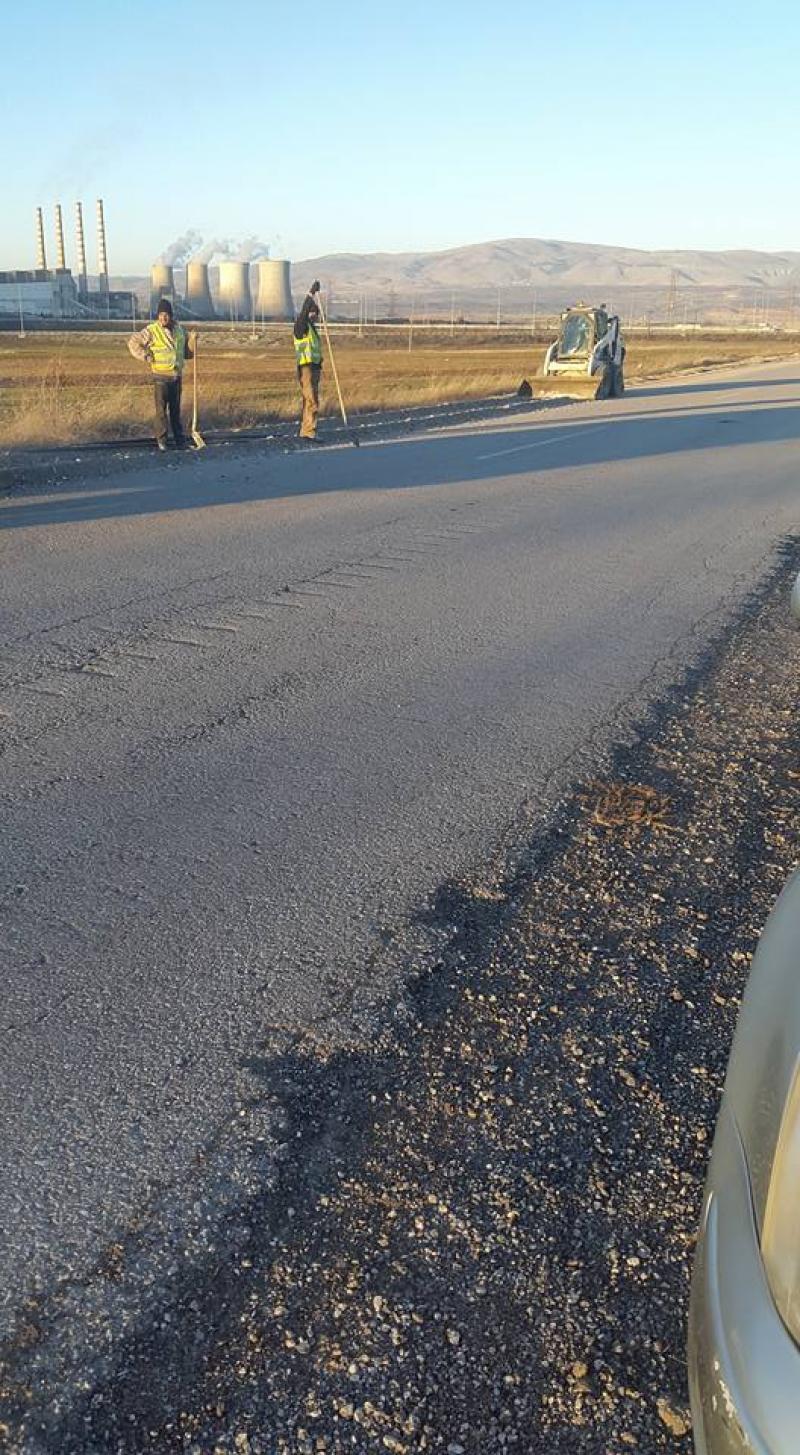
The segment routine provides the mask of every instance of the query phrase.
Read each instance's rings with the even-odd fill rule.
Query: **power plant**
[[[98,263],[96,292],[89,291],[81,202],[75,203],[77,280],[67,266],[62,208],[60,202],[54,206],[54,235],[56,268],[48,269],[43,209],[38,207],[35,215],[36,269],[0,272],[0,315],[18,315],[22,324],[27,317],[63,319],[114,318],[132,318],[136,299],[130,291],[110,291],[103,202],[97,199],[97,235]]]
[[[174,242],[150,269],[149,312],[153,318],[160,298],[168,298],[177,315],[188,320],[242,323],[289,321],[294,317],[289,260],[263,257],[252,263],[247,257],[267,250],[253,236],[240,245],[240,258],[227,257],[233,246],[228,240],[211,242],[200,250],[201,236],[192,229]],[[93,289],[89,282],[82,202],[75,201],[75,269],[67,266],[63,211],[60,203],[54,204],[52,253],[57,266],[49,268],[43,207],[35,209],[36,268],[0,272],[0,317],[19,317],[21,327],[26,317],[64,320],[137,319],[136,295],[130,291],[112,291],[110,285],[103,199],[96,199],[97,269]],[[216,267],[209,267],[212,257],[222,254]],[[180,292],[176,272],[185,283]]]
[[[288,321],[295,317],[290,281],[290,264],[288,260],[261,259],[254,264],[241,259],[222,258],[218,265],[218,282],[216,302],[213,298],[210,262],[190,259],[185,263],[186,273],[185,292],[180,296],[176,286],[176,265],[162,261],[152,264],[150,276],[150,312],[154,315],[160,298],[168,298],[179,315],[189,320],[206,321],[216,319],[223,321],[245,323],[255,319],[261,322]],[[251,267],[256,268],[256,285],[254,290],[251,279]]]

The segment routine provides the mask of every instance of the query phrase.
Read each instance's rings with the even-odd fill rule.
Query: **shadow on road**
[[[61,492],[18,494],[0,507],[0,529],[90,521],[281,500],[340,491],[385,491],[434,488],[439,485],[566,470],[744,446],[769,446],[797,440],[800,435],[800,407],[794,399],[777,403],[664,412],[627,413],[600,405],[594,413],[572,420],[559,413],[532,412],[530,428],[521,427],[518,414],[512,427],[365,442],[361,450],[342,448],[285,453],[252,449],[248,454],[224,458],[211,452],[178,460],[170,467],[159,460],[136,471],[64,486]],[[652,398],[717,389],[719,384],[646,390]],[[723,388],[753,388],[752,382],[738,381]],[[800,381],[780,381],[783,387]]]

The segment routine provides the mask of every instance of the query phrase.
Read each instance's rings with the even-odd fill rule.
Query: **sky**
[[[646,248],[800,249],[800,109],[798,73],[800,10],[795,0],[671,0],[567,0],[504,0],[500,3],[343,0],[337,4],[210,3],[40,0],[36,7],[8,7],[2,25],[0,268],[35,266],[34,208],[44,206],[51,266],[54,203],[64,206],[68,265],[74,266],[73,203],[84,202],[90,272],[95,271],[94,199],[104,197],[111,274],[142,273],[177,236],[193,228],[205,239],[257,236],[275,255],[300,259],[331,252],[428,251],[509,237],[543,237]]]

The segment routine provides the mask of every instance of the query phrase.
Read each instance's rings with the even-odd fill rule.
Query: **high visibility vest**
[[[295,355],[298,367],[310,364],[319,364],[322,360],[321,342],[317,331],[313,324],[309,321],[307,333],[301,338],[294,338]]]
[[[175,323],[172,334],[156,320],[150,326],[150,340],[149,345],[152,356],[151,367],[153,373],[157,375],[180,375],[184,367],[186,338],[185,332],[181,325]]]

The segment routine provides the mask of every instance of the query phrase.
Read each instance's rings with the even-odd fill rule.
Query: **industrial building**
[[[47,265],[43,212],[40,206],[36,212],[36,241],[37,261],[35,269],[0,272],[0,316],[15,316],[24,324],[25,318],[79,319],[132,318],[136,299],[130,291],[110,290],[109,282],[103,202],[97,199],[97,246],[98,264],[96,288],[90,291],[87,271],[82,209],[80,201],[75,206],[77,280],[66,264],[62,207],[57,203],[54,210],[54,227],[56,267],[50,270]]]
[[[80,316],[77,285],[69,269],[57,270],[36,269],[0,272],[0,312],[25,317],[48,317],[60,319]]]

